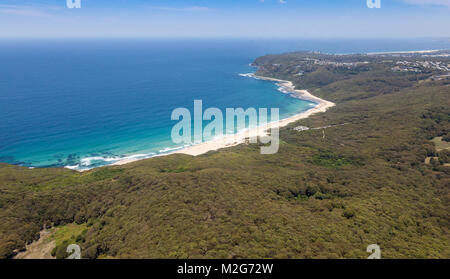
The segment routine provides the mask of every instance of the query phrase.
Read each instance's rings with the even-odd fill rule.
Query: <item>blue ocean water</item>
[[[142,158],[165,153],[181,146],[171,142],[171,129],[176,122],[170,119],[172,110],[179,107],[185,107],[193,111],[193,100],[203,99],[203,108],[216,107],[224,110],[228,107],[280,108],[280,117],[283,118],[311,108],[311,102],[293,98],[279,92],[275,83],[238,76],[255,70],[249,65],[256,57],[267,54],[298,50],[316,50],[333,53],[388,51],[450,48],[449,40],[368,40],[364,41],[348,40],[284,40],[228,39],[205,40],[201,39],[105,40],[72,39],[68,40],[5,40],[0,42],[0,162],[36,167],[71,167],[85,169],[109,164],[125,157]]]

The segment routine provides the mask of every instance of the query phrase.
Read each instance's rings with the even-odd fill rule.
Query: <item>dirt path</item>
[[[442,141],[443,137],[437,137],[433,139],[432,138],[432,142],[434,142],[436,147],[436,149],[438,152],[443,150],[446,149],[450,149],[450,142]]]
[[[44,230],[40,232],[40,236],[39,240],[35,241],[29,245],[26,246],[26,251],[18,253],[13,259],[55,259],[55,257],[51,256],[51,252],[56,245],[54,240],[51,240],[52,233],[48,230]]]

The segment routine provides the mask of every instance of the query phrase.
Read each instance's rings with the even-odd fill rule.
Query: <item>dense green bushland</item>
[[[447,81],[427,81],[427,74],[396,74],[377,64],[371,63],[362,68],[349,71],[320,68],[311,70],[311,76],[304,79],[294,76],[295,71],[287,66],[278,72],[267,72],[268,68],[260,67],[261,74],[293,80],[299,88],[308,88],[315,94],[338,104],[329,111],[300,121],[282,129],[280,151],[274,155],[261,155],[257,144],[241,145],[196,157],[175,155],[145,160],[122,166],[106,167],[83,173],[62,169],[29,169],[17,166],[0,165],[0,257],[10,257],[27,243],[35,240],[44,225],[83,224],[84,231],[77,241],[81,245],[83,257],[156,258],[367,258],[366,245],[376,243],[381,246],[383,258],[450,258],[449,215],[450,169],[443,163],[448,160],[448,152],[436,152],[430,139],[449,134],[450,88]],[[257,59],[257,64],[274,63],[295,65],[296,54],[273,56]],[[316,127],[349,123],[325,129],[297,132],[291,128],[300,125]],[[441,160],[429,165],[424,163],[425,157],[438,156]]]

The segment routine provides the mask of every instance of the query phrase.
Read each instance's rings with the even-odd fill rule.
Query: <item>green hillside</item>
[[[450,168],[448,150],[436,151],[432,138],[449,139],[450,123],[450,80],[430,80],[433,70],[416,73],[391,71],[391,65],[380,58],[350,56],[348,60],[369,62],[353,67],[318,66],[314,64],[303,65],[304,74],[298,75],[298,62],[305,58],[324,58],[317,54],[296,53],[286,55],[261,57],[255,62],[259,67],[259,74],[293,81],[299,89],[308,89],[314,95],[335,102],[337,106],[328,111],[300,121],[282,129],[280,151],[273,155],[261,155],[258,144],[244,144],[199,156],[173,155],[144,160],[121,166],[104,167],[81,173],[65,169],[33,169],[0,164],[0,258],[10,257],[37,238],[44,225],[48,227],[74,223],[82,224],[87,230],[77,238],[85,258],[111,257],[116,258],[367,258],[366,246],[375,243],[380,245],[383,258],[450,258],[449,211]],[[298,132],[291,128],[298,126],[317,127],[349,123],[323,129]],[[325,59],[342,60],[346,57],[332,56]],[[426,165],[426,157],[438,157]]]

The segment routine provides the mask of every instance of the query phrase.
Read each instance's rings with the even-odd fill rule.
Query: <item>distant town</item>
[[[258,66],[261,72],[265,72],[278,73],[293,76],[298,80],[307,79],[308,73],[314,73],[318,71],[329,71],[342,74],[349,74],[375,70],[391,71],[396,73],[415,74],[423,74],[419,79],[436,80],[450,79],[450,50],[435,50],[433,51],[399,52],[385,53],[353,54],[347,54],[339,55],[316,52],[299,52],[283,55],[286,59],[286,63],[266,63],[259,65],[257,60],[254,66]],[[270,60],[271,55],[264,57]]]

